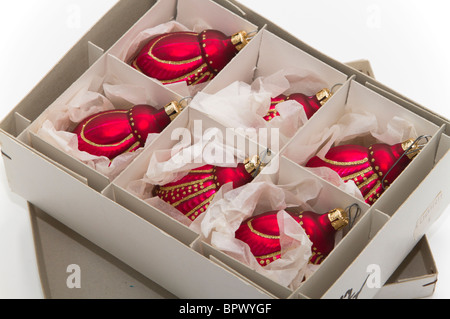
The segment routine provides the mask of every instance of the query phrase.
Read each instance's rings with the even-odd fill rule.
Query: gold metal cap
[[[236,49],[239,51],[243,49],[249,42],[249,39],[246,31],[241,31],[237,33],[233,35],[232,34],[231,41],[234,46],[235,44]]]
[[[172,121],[180,114],[183,109],[183,108],[177,101],[173,101],[164,107],[167,115],[170,117],[171,121]]]
[[[328,217],[330,221],[333,228],[337,231],[341,229],[349,224],[349,218],[347,213],[344,209],[337,208],[328,212]]]
[[[416,155],[420,153],[421,148],[415,141],[414,139],[409,139],[401,143],[402,148],[404,151],[409,150],[407,149],[411,147],[411,149],[405,154],[409,157],[408,158],[412,160]]]
[[[323,105],[330,99],[333,94],[329,89],[326,88],[320,91],[316,94],[316,98],[317,98],[321,105]]]
[[[257,155],[252,156],[254,157],[248,158],[244,161],[244,165],[246,170],[249,174],[255,175],[259,174],[260,171],[263,166],[258,155]]]

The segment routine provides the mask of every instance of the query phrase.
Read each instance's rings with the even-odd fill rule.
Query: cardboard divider
[[[257,272],[253,269],[246,265],[240,262],[221,251],[215,248],[208,243],[202,242],[202,250],[203,254],[212,260],[218,260],[229,269],[230,269],[241,278],[243,278],[251,284],[257,287],[278,298],[287,298],[291,295],[292,291],[286,287],[281,285],[261,274]]]
[[[104,53],[104,49],[101,48],[95,44],[89,41],[88,43],[88,47],[89,65],[92,66]]]
[[[15,131],[14,133],[17,137],[31,125],[31,121],[19,113],[15,112],[14,114],[15,122]]]
[[[225,34],[230,36],[240,31],[245,31],[250,32],[259,30],[256,26],[221,6],[211,1],[198,2],[189,0],[179,1],[169,0],[171,1],[160,1],[139,20],[108,52],[130,65],[134,57],[139,51],[142,45],[132,54],[128,50],[136,45],[135,41],[139,36],[142,31],[159,26],[167,22],[176,21],[185,27],[190,30],[194,30],[207,27],[221,31]],[[195,94],[196,90],[195,86],[187,87],[179,83],[174,85],[169,85],[170,88],[182,95],[191,95]],[[245,47],[243,52],[238,53],[237,56],[245,54]],[[192,89],[194,93],[187,94]],[[160,83],[157,79],[153,79],[155,82]],[[214,82],[215,78],[209,82]],[[223,69],[220,73],[224,72]]]
[[[433,136],[435,140],[442,132],[436,125],[422,118],[351,79],[348,83],[348,93],[344,100],[344,95],[335,94],[334,100],[329,100],[327,107],[320,110],[296,135],[282,151],[283,155],[301,165],[305,165],[309,159],[315,155],[334,136],[340,136],[344,133],[341,122],[347,114],[371,115],[375,117],[377,128],[374,133],[380,134],[381,141],[366,132],[361,131],[360,135],[351,135],[345,140],[339,143],[340,145],[353,143],[361,145],[368,146],[372,143],[381,142],[392,144],[389,140],[397,137],[390,132],[391,126],[404,135],[404,139],[426,135]],[[432,169],[436,147],[427,152],[431,146],[427,145],[415,159],[416,164],[430,153],[430,157],[422,164],[428,163],[427,168],[421,167],[423,174],[412,175],[405,172],[398,178],[408,178],[403,176],[408,175],[411,179],[408,187],[395,187],[396,191],[392,190],[393,186],[386,190],[380,198],[381,203],[375,202],[376,207],[391,215],[406,198],[408,193],[405,189],[413,190],[420,182],[420,177],[425,175]],[[417,136],[409,136],[408,131]],[[298,151],[305,148],[305,153]],[[391,204],[383,206],[382,202]],[[394,192],[396,195],[387,195]],[[409,171],[415,169],[410,167]],[[397,185],[401,182],[393,183]],[[322,138],[323,142],[319,144]]]
[[[269,32],[263,27],[252,41],[243,49],[241,54],[231,61],[217,77],[201,91],[205,94],[200,100],[199,109],[208,114],[216,120],[227,126],[250,125],[261,127],[265,124],[258,123],[255,119],[244,124],[231,122],[227,113],[220,113],[214,109],[213,99],[205,100],[206,96],[213,96],[219,92],[224,96],[225,92],[236,95],[229,99],[237,99],[248,94],[246,85],[258,84],[256,80],[267,80],[276,74],[285,74],[285,82],[289,81],[294,86],[285,90],[282,94],[302,93],[311,97],[324,88],[333,89],[334,94],[321,109],[326,108],[328,104],[341,90],[345,90],[345,84],[348,80],[346,75],[334,69]],[[276,126],[280,133],[277,135],[283,135],[279,147],[283,147],[295,132],[281,130]],[[253,94],[257,103],[262,104],[262,94],[255,89]],[[268,92],[272,90],[279,92],[269,86],[274,85],[287,85],[280,83],[274,83],[263,89]],[[261,139],[260,143],[269,146],[275,142],[270,139],[264,143]],[[241,86],[241,92],[231,88]],[[242,105],[242,107],[251,107],[251,105]],[[302,129],[302,124],[296,124]],[[281,57],[273,60],[274,56]],[[269,122],[267,127],[272,128]]]
[[[71,175],[74,173],[80,176],[84,177],[85,183],[97,191],[101,191],[103,189],[109,184],[109,180],[107,177],[72,157],[68,156],[66,153],[59,149],[48,143],[33,132],[29,132],[31,143],[34,149],[42,154],[45,154],[54,161],[63,167],[67,170],[69,170]]]
[[[177,21],[191,29],[197,24],[199,19],[203,20],[204,23],[210,26],[211,28],[219,30],[226,34],[231,35],[242,30],[249,32],[256,31],[258,27],[247,20],[228,10],[213,1],[204,1],[200,2],[195,0],[183,0],[178,2],[177,9]]]
[[[362,216],[358,223],[344,238],[334,249],[330,255],[324,261],[314,275],[305,282],[295,293],[299,292],[311,298],[321,298],[327,289],[332,286],[336,280],[349,266],[365,248],[370,241],[389,220],[389,216],[375,209],[370,209],[367,213]]]
[[[324,213],[332,209],[340,207],[345,208],[355,203],[359,204],[361,208],[361,212],[357,219],[352,220],[353,228],[342,231],[336,240],[336,247],[320,266],[318,271],[325,265],[334,263],[327,260],[332,256],[338,255],[331,260],[339,259],[341,264],[343,263],[339,256],[343,254],[347,256],[357,256],[364,248],[365,243],[373,237],[376,233],[389,218],[388,216],[373,209],[369,209],[368,205],[343,192],[333,185],[319,179],[313,174],[283,156],[280,160],[280,166],[279,175],[275,181],[276,185],[289,185],[294,183],[299,180],[315,179],[321,183],[321,190],[317,198],[307,203],[312,206],[314,211],[320,213]],[[293,293],[299,293],[301,287],[294,291],[274,281],[216,248],[208,243],[198,239],[202,254],[206,256],[212,256],[233,269],[242,276],[272,294],[279,298],[291,298]],[[321,278],[322,275],[314,275],[304,282],[307,282],[316,277]],[[346,261],[351,262],[351,257]],[[356,237],[358,240],[354,243]],[[362,223],[361,227],[358,223]],[[349,234],[353,234],[348,238]],[[336,253],[337,246],[339,248]],[[328,268],[332,266],[324,266]],[[329,283],[331,285],[331,279]]]
[[[117,40],[117,42],[106,52],[117,57],[126,63],[132,62],[130,61],[125,61],[124,58],[125,54],[123,52],[138,35],[142,31],[146,29],[155,27],[168,21],[173,20],[176,16],[176,10],[177,0],[158,0],[149,10],[144,13],[138,21]]]
[[[222,71],[218,73],[216,77],[206,85],[202,92],[208,94],[214,94],[236,81],[242,81],[250,84],[254,78],[254,74],[259,56],[260,52],[260,44],[262,39],[263,29],[258,31],[258,32],[252,39],[231,62],[226,65]]]
[[[431,171],[435,165],[435,159],[441,135],[440,133],[444,130],[443,126],[437,133],[432,136],[425,146],[420,152],[411,162],[394,182],[392,182],[377,202],[373,206],[390,215],[394,214],[395,212],[406,199],[420,184],[423,180]]]
[[[305,165],[305,160],[300,160],[298,153],[304,146],[309,150],[310,147],[303,141],[306,137],[319,136],[323,133],[324,129],[332,126],[336,120],[344,115],[345,111],[343,106],[346,104],[351,83],[350,79],[341,87],[339,91],[335,93],[331,99],[321,108],[314,115],[292,138],[284,147],[280,153],[300,165]]]
[[[221,132],[225,132],[226,128],[203,114],[191,108],[187,108],[179,116],[176,123],[173,123],[138,156],[131,165],[112,181],[112,188],[114,192],[114,200],[121,205],[131,210],[135,213],[181,241],[188,245],[192,244],[195,239],[197,234],[185,226],[183,222],[179,221],[160,209],[146,202],[152,196],[150,191],[144,191],[143,194],[137,194],[130,190],[129,185],[144,178],[149,165],[150,160],[155,153],[160,150],[167,150],[178,144],[178,138],[184,138],[178,134],[180,128],[188,128],[193,135],[200,133],[206,135],[210,129]],[[255,154],[266,149],[246,139],[244,142],[238,140],[238,145],[244,145],[247,153]],[[228,141],[225,133],[222,133],[224,146],[234,147],[233,142]],[[153,188],[154,185],[146,184],[148,187]],[[191,143],[194,142],[191,138]]]
[[[131,71],[118,59],[109,55],[104,55],[96,63],[50,106],[46,110],[41,116],[36,119],[20,137],[27,144],[78,174],[87,178],[90,186],[99,191],[106,187],[111,179],[119,173],[110,168],[98,168],[71,155],[63,147],[58,145],[39,134],[39,130],[52,112],[68,112],[68,105],[81,102],[72,102],[81,96],[82,100],[87,94],[98,93],[105,96],[103,85],[110,84],[124,87],[129,86],[137,92],[137,96],[121,97],[121,91],[111,93],[111,97],[105,97],[110,103],[114,102],[114,107],[118,109],[127,109],[136,104],[149,104],[157,108],[161,108],[174,100],[178,101],[183,99],[175,93],[155,83],[141,74]],[[69,132],[75,124],[66,120]],[[105,103],[97,99],[91,103]]]
[[[446,135],[447,134],[442,134],[439,142],[438,149],[436,153],[435,160],[435,164],[443,158],[447,154],[449,149],[450,149],[450,136]]]
[[[134,213],[157,227],[178,240],[187,246],[191,245],[197,238],[198,234],[191,230],[186,226],[160,210],[148,204],[144,201],[134,196],[122,188],[112,184],[105,189],[104,194],[122,206],[125,207]]]
[[[347,104],[350,106],[355,106],[359,108],[363,111],[371,112],[375,115],[380,123],[384,124],[394,117],[398,117],[411,123],[416,130],[418,136],[423,135],[432,135],[437,132],[440,126],[439,126],[416,114],[378,93],[354,81],[352,81]]]
[[[232,268],[228,266],[228,265],[217,258],[211,255],[210,254],[209,258],[212,262],[218,265],[219,265],[236,276],[240,278],[246,283],[250,286],[256,287],[255,288],[255,290],[263,296],[259,296],[259,299],[263,299],[267,298],[268,299],[273,299],[278,297],[272,294],[268,291],[257,285],[252,281],[251,281],[246,277],[242,276],[239,272],[237,272]]]
[[[314,207],[318,213],[324,213],[335,208],[340,208],[344,209],[353,204],[358,204],[362,210],[358,220],[368,210],[369,206],[360,199],[353,196],[345,192],[336,185],[319,177],[308,169],[303,167],[284,156],[280,158],[280,165],[276,185],[288,185],[299,180],[305,180],[309,179],[316,180],[320,183],[321,187],[320,200],[313,201]]]
[[[54,67],[13,110],[1,123],[0,127],[4,131],[16,137],[17,136],[14,124],[14,113],[16,112],[28,119],[33,121],[56,99],[75,81],[89,68],[89,60],[87,46],[89,41],[105,49],[110,48],[117,40],[142,14],[143,10],[148,10],[155,2],[155,0],[142,1],[140,0],[130,0],[125,2],[120,1],[91,28]],[[126,11],[126,16],[122,13]],[[104,32],[105,29],[109,31]]]
[[[374,84],[366,81],[365,85],[372,90],[385,97],[391,100],[421,117],[433,123],[438,126],[446,125],[445,133],[450,136],[450,126],[447,119],[431,111],[425,107],[417,104],[417,103],[386,87],[381,87],[381,85],[377,83]]]
[[[294,68],[317,75],[323,81],[327,83],[327,88],[331,90],[332,87],[337,84],[342,84],[347,80],[348,76],[289,43],[267,30],[264,30],[260,50],[260,54],[256,71],[255,78],[263,76],[267,76],[275,73],[282,69],[287,69]],[[318,93],[316,92],[312,92],[311,94]],[[322,87],[316,91],[323,89]]]
[[[190,108],[189,116],[190,114],[191,123],[197,121],[198,126],[205,132],[205,136],[209,132],[216,132],[218,128],[220,133],[217,137],[223,139],[219,142],[223,142],[227,146],[240,151],[243,151],[250,156],[253,155],[260,155],[267,151],[268,147],[260,143],[258,139],[255,138],[256,132],[252,131],[248,132],[238,129],[230,128],[222,125],[213,118],[199,111],[194,108]],[[271,156],[272,157],[279,153],[279,149],[275,148],[270,148]]]

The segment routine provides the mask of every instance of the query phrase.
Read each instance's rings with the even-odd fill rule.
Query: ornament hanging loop
[[[343,210],[347,213],[349,220],[349,228],[351,229],[353,226],[356,220],[359,216],[361,214],[361,210],[360,206],[356,203],[350,205]]]
[[[252,173],[251,173],[253,178],[255,178],[261,171],[261,170],[269,164],[271,160],[272,155],[272,151],[268,148],[266,150],[259,154],[261,155],[258,156],[254,156],[257,157],[256,163],[254,163],[254,169]]]
[[[422,135],[420,136],[414,140],[408,140],[402,144],[404,148],[404,152],[391,167],[381,180],[381,186],[384,191],[386,188],[385,183],[384,185],[385,180],[394,167],[397,165],[404,156],[408,156],[412,160],[425,146],[429,141],[429,139],[433,136],[429,135]]]
[[[343,84],[341,83],[336,83],[338,84],[333,85],[330,90],[333,95],[335,93],[335,89],[338,87],[343,86]]]
[[[254,30],[249,32],[248,32],[246,37],[247,41],[249,41],[253,39],[256,35],[258,32],[258,30]]]
[[[189,104],[193,99],[193,97],[189,96],[190,97],[185,97],[178,101],[178,104],[181,110],[184,110]],[[187,104],[183,105],[183,102],[186,102],[186,103]],[[188,101],[187,103],[186,101]]]

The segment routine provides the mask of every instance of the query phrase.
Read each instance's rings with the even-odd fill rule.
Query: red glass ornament
[[[191,170],[188,174],[178,181],[161,186],[156,186],[154,190],[154,195],[159,197],[176,208],[187,217],[194,220],[207,209],[218,190],[225,184],[231,182],[233,183],[233,188],[237,188],[251,182],[260,169],[261,165],[259,158],[256,156],[251,159],[249,159],[235,167],[220,167],[211,165],[207,165]]]
[[[91,116],[80,122],[73,131],[78,137],[78,146],[79,150],[84,151],[96,156],[104,156],[112,159],[121,154],[127,152],[132,152],[145,145],[148,134],[153,133],[159,133],[181,112],[182,108],[177,102],[173,102],[159,110],[152,106],[148,105],[137,105],[128,110],[114,110],[102,112]]]
[[[200,33],[190,32],[176,32],[163,34],[156,37],[149,41],[139,53],[132,63],[134,68],[150,77],[157,79],[164,84],[168,84],[180,82],[185,82],[189,85],[193,85],[206,82],[214,78],[235,56],[248,42],[247,34],[243,31],[229,37],[217,30],[206,30]]]
[[[280,240],[280,232],[277,219],[277,211],[271,211],[250,218],[244,221],[235,233],[235,237],[249,245],[251,251],[261,266],[265,266],[278,259],[282,256]],[[310,211],[296,212],[287,212],[302,226],[312,243],[312,254],[308,263],[315,264],[320,264],[333,249],[335,245],[335,237],[336,231],[341,229],[348,224],[348,217],[346,212],[341,209],[335,209],[323,215]]]
[[[271,99],[271,105],[268,114],[263,118],[267,121],[271,121],[274,117],[281,116],[276,109],[276,107],[279,103],[291,100],[295,100],[296,101],[303,106],[305,112],[308,119],[310,119],[328,100],[333,94],[327,89],[323,89],[316,94],[312,96],[307,96],[301,93],[295,93],[287,96],[283,94]]]
[[[401,173],[408,165],[414,157],[418,153],[418,149],[414,152],[402,157],[402,156],[409,147],[414,144],[414,140],[410,139],[404,142],[396,144],[391,146],[383,143],[378,144],[374,144],[368,147],[357,145],[343,145],[331,148],[323,160],[317,156],[312,158],[307,162],[306,167],[327,167],[338,173],[345,182],[352,180],[356,183],[367,204],[372,205],[381,195],[384,191]]]

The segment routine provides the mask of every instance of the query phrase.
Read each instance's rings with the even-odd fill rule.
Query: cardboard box
[[[373,298],[381,287],[367,287],[368,266],[377,265],[381,273],[380,283],[385,283],[449,203],[447,181],[442,173],[449,164],[448,150],[450,143],[448,121],[399,95],[367,75],[327,57],[287,33],[266,19],[232,1],[181,1],[122,1],[91,29],[88,33],[26,98],[0,124],[2,149],[11,189],[70,228],[178,297],[215,298],[335,298],[352,296],[351,291],[361,298]],[[180,93],[157,85],[126,65],[114,54],[126,39],[139,30],[175,17],[187,25],[192,24],[192,17],[204,18],[207,11],[210,25],[221,30],[232,21],[243,28],[258,27],[259,32],[247,47],[203,91],[212,94],[236,80],[251,81],[255,75],[268,75],[276,65],[268,57],[272,54],[285,54],[280,63],[292,60],[295,65],[310,62],[314,70],[334,83],[344,83],[325,108],[321,109],[279,152],[280,170],[271,176],[275,182],[287,182],[296,178],[313,178],[321,185],[330,199],[341,205],[348,205],[358,200],[328,182],[309,172],[293,160],[292,145],[317,133],[318,128],[332,124],[333,117],[340,117],[346,106],[359,103],[372,102],[380,107],[375,115],[385,122],[393,115],[406,118],[414,124],[419,133],[433,135],[426,146],[400,177],[372,207],[361,203],[363,215],[356,225],[343,239],[314,275],[298,289],[290,290],[266,278],[199,240],[195,232],[127,191],[125,183],[141,176],[145,165],[154,151],[170,145],[170,133],[177,127],[186,127],[192,120],[201,119],[207,127],[226,128],[221,123],[193,109],[188,109],[175,121],[117,177],[113,179],[72,158],[38,136],[35,131],[44,114],[54,106],[68,101],[75,91],[93,82],[94,76],[119,75],[121,81],[148,84],[150,91],[166,98],[181,98]],[[262,147],[250,139],[245,139],[248,146]],[[178,266],[178,260],[185,260],[190,269]],[[323,202],[316,209],[325,209],[327,205]],[[103,36],[108,29],[108,37]]]
[[[30,216],[36,250],[39,273],[41,279],[44,298],[51,299],[94,299],[117,298],[124,299],[128,298],[137,299],[143,298],[158,299],[173,299],[177,297],[130,267],[59,222],[38,208],[30,204]],[[432,295],[437,281],[437,271],[426,237],[423,237],[375,297],[380,299],[407,298],[418,298]],[[68,272],[67,267],[74,264],[81,268],[81,283],[79,288],[75,289],[67,287]]]

